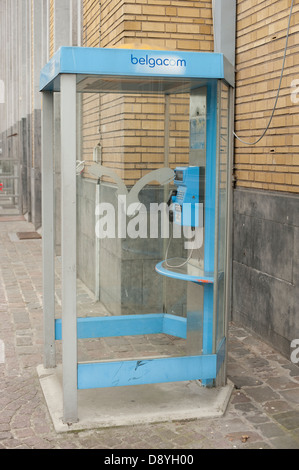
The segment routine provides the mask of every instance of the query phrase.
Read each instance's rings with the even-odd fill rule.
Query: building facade
[[[299,16],[298,5],[294,5],[290,23],[288,43],[280,92],[272,122],[264,137],[255,145],[246,145],[235,138],[234,244],[233,267],[234,276],[233,301],[233,317],[260,334],[283,353],[289,357],[289,342],[298,336],[298,303],[299,297],[298,264],[298,220],[299,167],[298,142],[299,110],[294,87],[299,71],[298,60]],[[236,78],[235,133],[247,142],[256,142],[267,127],[275,102],[282,68],[291,3],[287,1],[267,2],[243,1],[237,3]]]

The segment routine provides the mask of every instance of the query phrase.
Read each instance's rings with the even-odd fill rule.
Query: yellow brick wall
[[[282,64],[290,5],[290,0],[263,1],[255,0],[238,0],[237,4],[236,83],[235,132],[244,140],[252,142],[258,138],[266,127],[274,105]],[[293,192],[299,192],[299,104],[293,103],[291,99],[291,87],[292,81],[299,78],[299,4],[294,4],[285,68],[280,97],[277,104],[277,108],[269,130],[264,138],[256,146],[246,146],[235,139],[235,173],[237,180],[237,186],[269,190]]]
[[[102,0],[102,35],[101,44],[103,48],[119,44],[134,43],[146,43],[153,48],[157,47],[172,50],[196,50],[209,51],[213,50],[212,16],[211,1],[192,1],[186,0],[174,2],[170,0]]]
[[[93,156],[93,148],[99,143],[100,135],[99,129],[100,123],[100,94],[89,94],[85,93],[82,98],[82,160],[92,160]],[[85,47],[99,47],[100,29],[100,2],[93,0],[85,0],[83,3],[82,38],[82,45]]]
[[[102,0],[101,2],[93,0],[85,0],[83,4],[83,36],[84,46],[93,47],[125,47],[163,49],[213,51],[212,22],[212,10],[210,1],[191,1],[187,0],[174,2],[169,0],[127,0]],[[127,184],[132,184],[147,172],[158,167],[164,166],[164,120],[165,98],[156,96],[128,95],[85,95],[83,99],[83,159],[88,162],[92,160],[92,149],[100,141],[102,148],[102,163],[116,170]],[[187,163],[189,155],[189,103],[185,96],[171,97],[170,110],[171,118],[169,147],[169,162],[171,166]]]
[[[83,23],[82,27],[83,47],[100,47],[100,31],[101,11],[100,0],[83,0]]]
[[[163,95],[146,96],[142,95],[113,95],[109,94],[103,96],[101,102],[101,127],[104,131],[101,138],[102,152],[102,161],[105,166],[111,167],[118,172],[127,184],[132,184],[146,173],[159,167],[165,166],[164,153],[165,138],[164,140],[165,128],[164,118],[165,108],[165,99]],[[170,128],[169,151],[169,162],[171,166],[187,163],[189,152],[189,103],[185,96],[171,97],[170,106]]]
[[[82,44],[86,47],[123,47],[127,46],[164,49],[213,51],[212,1],[166,0],[89,0],[83,0]],[[235,131],[245,141],[255,141],[267,125],[274,103],[281,69],[290,4],[291,0],[237,0],[236,73]],[[127,180],[132,182],[150,168],[163,164],[164,150],[161,139],[164,132],[162,105],[160,118],[154,113],[147,112],[143,119],[141,109],[145,109],[141,98],[111,95],[104,100],[103,96],[86,94],[83,99],[82,159],[91,161],[94,146],[101,142],[103,149],[103,162],[119,171]],[[299,5],[295,2],[289,40],[289,44],[280,96],[271,126],[265,137],[256,146],[246,146],[235,139],[235,173],[237,186],[271,190],[299,192],[299,104],[291,102],[291,85],[293,80],[299,79]],[[188,137],[187,100],[178,96],[171,104],[172,120],[170,132],[170,164],[186,162],[186,144]],[[50,0],[50,56],[54,51],[54,0]],[[157,144],[160,132],[160,145],[148,145],[149,140],[155,138]],[[132,105],[133,100],[136,112],[129,112],[127,107]],[[113,122],[115,110],[120,112],[117,122]],[[179,136],[174,135],[179,127],[181,132]],[[100,131],[110,129],[107,135]],[[156,104],[152,101],[153,110]],[[179,109],[183,109],[181,116]]]

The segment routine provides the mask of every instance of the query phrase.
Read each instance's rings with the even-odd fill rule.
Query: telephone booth
[[[40,84],[42,95],[42,183],[43,237],[44,368],[54,368],[60,361],[62,365],[63,423],[75,423],[78,419],[78,390],[196,381],[207,390],[226,385],[227,322],[230,305],[232,132],[234,69],[222,54],[196,52],[62,47],[42,70]],[[91,142],[92,130],[97,125],[98,141]],[[84,340],[96,341],[86,350]]]

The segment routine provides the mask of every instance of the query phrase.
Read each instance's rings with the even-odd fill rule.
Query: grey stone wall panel
[[[233,292],[232,319],[243,324],[262,336],[266,340],[286,356],[290,356],[290,342],[294,339],[299,337],[299,287],[299,239],[298,216],[299,200],[298,196],[258,191],[237,189],[234,193],[233,275]]]

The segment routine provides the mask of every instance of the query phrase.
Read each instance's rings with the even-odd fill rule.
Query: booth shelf
[[[176,267],[170,267],[167,265],[165,260],[157,264],[155,268],[156,272],[167,277],[173,278],[175,279],[189,281],[200,284],[214,284],[214,277],[210,273],[206,273],[199,268],[191,266],[187,263],[181,267],[177,267],[185,262],[183,258],[174,258],[167,261],[172,264],[171,265]]]

